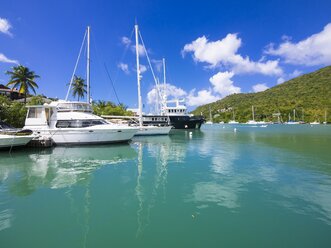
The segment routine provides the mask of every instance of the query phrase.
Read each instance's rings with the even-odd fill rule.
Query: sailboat
[[[253,107],[252,105],[252,117],[253,119],[248,121],[247,123],[246,121],[246,124],[253,125],[255,125],[259,123],[255,121],[255,120],[254,105]]]
[[[185,99],[175,99],[167,100],[167,90],[165,64],[165,60],[163,57],[163,85],[161,85],[156,81],[157,99],[157,103],[156,105],[158,109],[160,104],[161,107],[160,110],[156,115],[154,114],[143,115],[143,124],[166,125],[171,125],[175,129],[199,129],[205,121],[204,117],[202,115],[196,116],[187,112],[187,108],[185,104]]]
[[[294,108],[293,113],[293,120],[291,120],[291,117],[289,113],[289,118],[288,122],[284,123],[287,124],[293,125],[300,124],[300,122],[295,120],[296,116],[296,111]]]
[[[327,111],[325,110],[324,116],[324,120],[323,124],[327,124]]]
[[[234,109],[232,113],[233,117],[232,115],[232,120],[229,121],[228,124],[239,124],[239,122],[235,121],[235,118]]]
[[[138,35],[139,29],[137,23],[135,26],[135,30],[136,50],[136,64],[137,70],[136,68],[137,73],[137,77],[138,97],[138,105],[139,125],[139,129],[135,135],[137,136],[146,135],[168,135],[172,127],[173,126],[167,125],[169,126],[161,126],[147,125],[143,125],[142,101],[141,92],[140,80],[141,78],[140,70],[139,55],[139,42]]]
[[[212,114],[211,113],[211,109],[209,105],[209,121],[208,121],[204,124],[209,124],[207,125],[213,124]]]
[[[76,145],[85,144],[94,144],[111,143],[126,142],[130,140],[138,130],[138,128],[126,125],[114,124],[110,123],[98,116],[93,114],[90,96],[90,27],[88,27],[84,37],[84,41],[87,34],[87,102],[69,101],[67,100],[73,79],[73,75],[71,81],[66,98],[65,100],[54,101],[48,104],[32,106],[28,106],[28,109],[24,128],[32,130],[38,135],[37,139],[41,138],[50,139],[57,145],[65,145],[72,144]],[[80,54],[82,50],[82,45]],[[75,68],[76,70],[77,62]]]

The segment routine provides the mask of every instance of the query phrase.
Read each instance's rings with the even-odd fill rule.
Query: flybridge
[[[82,102],[54,102],[55,107],[56,107],[59,112],[87,112],[92,113],[93,111],[91,104],[86,103]]]

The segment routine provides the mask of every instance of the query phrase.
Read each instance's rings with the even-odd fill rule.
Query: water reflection
[[[29,195],[41,186],[54,189],[68,187],[78,183],[84,183],[94,171],[104,165],[117,165],[128,160],[135,158],[136,154],[135,150],[130,145],[118,145],[114,146],[65,147],[56,147],[52,149],[42,150],[36,153],[30,152],[16,152],[12,155],[7,154],[2,156],[0,163],[0,176],[1,182],[6,182],[12,173],[18,175],[9,180],[10,191],[17,195]]]
[[[282,127],[274,127],[281,130],[265,129],[261,130],[243,127],[238,127],[235,133],[229,128],[221,129],[209,129],[203,130],[206,138],[197,149],[205,161],[209,161],[210,175],[207,180],[197,180],[193,188],[193,192],[188,198],[196,204],[197,208],[206,207],[211,203],[230,209],[245,207],[240,205],[241,200],[248,195],[260,195],[265,190],[282,207],[301,214],[310,215],[331,225],[331,179],[329,173],[325,174],[331,167],[330,153],[325,151],[331,144],[330,133],[319,132],[315,129],[313,133],[307,129],[302,129],[292,132]],[[320,154],[322,149],[324,155]]]
[[[137,167],[137,181],[135,189],[135,193],[138,201],[137,218],[138,227],[137,228],[136,237],[141,236],[150,223],[150,217],[152,210],[160,199],[164,202],[166,202],[166,194],[168,171],[168,165],[171,164],[177,165],[185,161],[187,146],[181,142],[176,142],[176,136],[152,136],[148,137],[138,137],[133,140],[133,146],[135,146],[138,152]]]

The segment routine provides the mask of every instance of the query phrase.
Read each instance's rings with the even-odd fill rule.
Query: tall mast
[[[293,119],[295,122],[296,112],[295,114],[295,109],[293,111],[293,116],[294,114],[293,118],[295,119]]]
[[[137,70],[136,68],[137,73],[137,77],[138,95],[138,102],[139,122],[139,126],[142,127],[142,100],[141,96],[140,81],[141,78],[140,73],[139,56],[139,49],[138,30],[138,26],[136,23],[135,27],[135,31],[136,47],[136,64]]]
[[[90,26],[88,26],[87,29],[87,73],[86,77],[87,79],[86,78],[87,84],[87,103],[90,103]]]
[[[165,58],[162,59],[163,63],[163,76],[164,92],[162,102],[163,103],[163,107],[164,111],[165,111],[167,103],[167,99],[166,86],[166,71],[165,62]]]
[[[254,106],[252,104],[252,113],[253,121],[255,121],[254,110]]]

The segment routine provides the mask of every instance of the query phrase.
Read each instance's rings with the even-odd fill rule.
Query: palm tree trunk
[[[24,103],[26,106],[26,101],[27,95],[25,91],[24,96]]]

